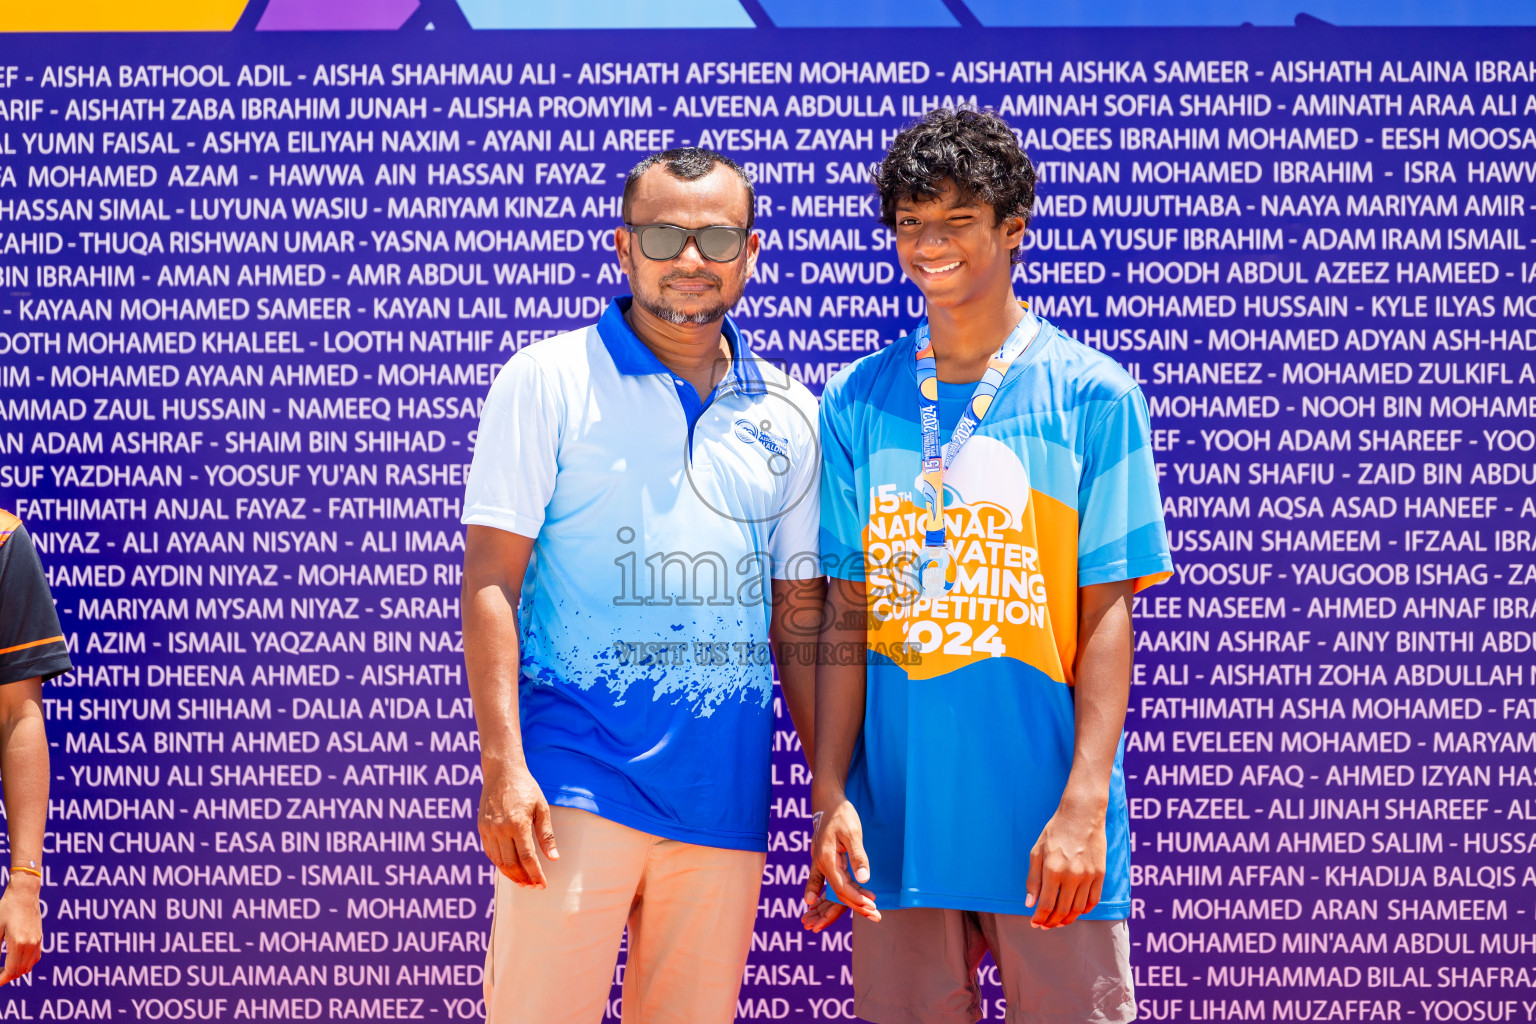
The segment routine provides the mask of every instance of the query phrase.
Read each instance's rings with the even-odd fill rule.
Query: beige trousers
[[[495,916],[488,944],[484,985],[488,1024],[595,1024],[613,1015],[609,998],[624,927],[628,926],[628,961],[622,972],[622,1024],[729,1024],[735,1017],[737,997],[750,947],[765,853],[707,847],[653,836],[579,810],[555,806],[551,813],[560,859],[542,861],[549,887],[543,890],[520,887],[498,873],[495,883]]]

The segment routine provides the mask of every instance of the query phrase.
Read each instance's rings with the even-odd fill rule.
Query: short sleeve
[[[1133,388],[1105,410],[1088,432],[1078,498],[1079,518],[1078,586],[1133,580],[1135,592],[1170,578],[1173,566],[1162,511],[1147,407],[1140,388]]]
[[[863,529],[868,515],[861,502],[862,490],[858,484],[855,472],[855,448],[852,440],[854,412],[852,401],[835,379],[824,390],[819,418],[822,453],[820,532],[820,549],[826,575],[861,583],[866,577],[863,548]]]
[[[0,522],[0,685],[37,677],[48,680],[72,669],[72,665],[48,583],[35,549],[24,527],[12,519],[9,530]]]
[[[809,392],[804,392],[805,403],[809,408],[809,431],[801,452],[790,470],[785,493],[785,509],[771,527],[769,546],[772,562],[772,578],[794,580],[819,578],[823,575],[819,559],[819,533],[821,470],[821,456],[818,438],[818,419]]]
[[[466,490],[462,522],[467,525],[482,525],[536,538],[544,522],[547,508],[554,491],[562,413],[542,366],[526,351],[514,355],[499,372],[483,408]]]

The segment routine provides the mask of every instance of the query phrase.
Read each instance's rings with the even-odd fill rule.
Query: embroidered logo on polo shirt
[[[771,432],[766,423],[757,426],[745,419],[737,419],[734,424],[734,433],[738,440],[748,444],[758,443],[771,454],[789,458],[789,441],[787,437],[782,437]]]

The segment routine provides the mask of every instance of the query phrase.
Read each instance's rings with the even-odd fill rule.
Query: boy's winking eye
[[[943,199],[939,198],[926,205],[934,207],[930,220],[943,218],[944,222],[953,226],[965,226],[976,221],[981,211],[976,206],[968,204],[959,204],[945,209],[942,205]],[[919,226],[924,220],[918,209],[904,203],[899,204],[895,212],[896,228]]]

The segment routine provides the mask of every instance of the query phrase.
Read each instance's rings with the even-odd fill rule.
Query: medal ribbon
[[[925,512],[923,560],[919,568],[919,575],[936,563],[944,577],[943,589],[947,591],[952,585],[947,570],[943,488],[943,474],[986,416],[997,390],[1015,359],[1027,348],[1038,332],[1038,320],[1026,307],[1024,316],[989,362],[946,446],[941,450],[939,438],[938,385],[935,360],[926,319],[915,330],[915,354],[919,399],[919,423],[921,434],[921,474],[918,481]]]

